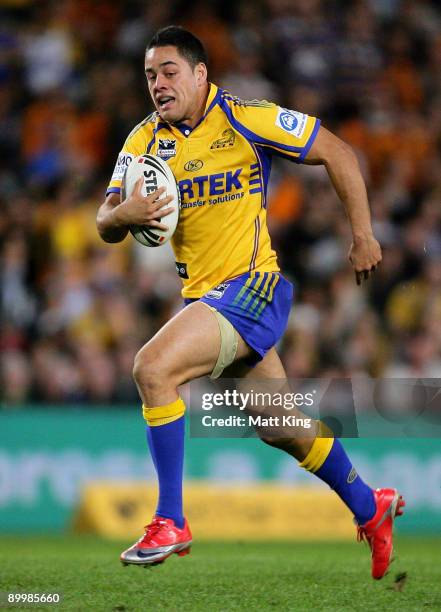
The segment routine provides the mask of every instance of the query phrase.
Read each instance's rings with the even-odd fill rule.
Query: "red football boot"
[[[375,579],[381,579],[386,573],[389,567],[393,550],[393,524],[395,516],[402,515],[405,502],[395,489],[384,488],[374,490],[374,495],[376,503],[376,512],[372,519],[368,521],[365,525],[358,526],[357,541],[367,540],[372,553],[372,577]]]
[[[123,552],[120,557],[121,561],[124,565],[133,564],[145,566],[154,565],[161,563],[171,555],[175,553],[181,556],[189,554],[192,542],[192,535],[186,519],[182,529],[177,528],[172,519],[155,516],[150,524],[145,527],[145,534],[131,547]]]

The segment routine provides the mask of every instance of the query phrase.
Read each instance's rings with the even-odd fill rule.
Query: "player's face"
[[[191,121],[198,113],[201,102],[201,93],[206,84],[206,68],[204,64],[197,64],[193,69],[186,59],[182,57],[174,46],[154,47],[146,52],[145,63],[145,70],[149,91],[156,108],[162,119],[170,123],[178,123],[184,121]]]

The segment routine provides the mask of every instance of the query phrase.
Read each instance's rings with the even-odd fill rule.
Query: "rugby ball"
[[[148,154],[144,154],[134,158],[126,169],[122,183],[122,199],[124,200],[131,195],[135,187],[136,182],[142,177],[143,181],[142,195],[146,196],[161,187],[166,187],[166,192],[162,196],[169,195],[173,197],[172,201],[163,207],[173,206],[174,211],[162,219],[156,219],[167,226],[168,230],[161,230],[155,227],[133,225],[128,228],[136,240],[147,247],[157,247],[168,242],[175,232],[179,218],[180,206],[180,199],[179,190],[174,176],[167,163],[157,156]]]

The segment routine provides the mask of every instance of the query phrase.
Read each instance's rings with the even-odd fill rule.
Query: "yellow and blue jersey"
[[[276,254],[272,248],[267,226],[267,191],[273,154],[302,163],[319,130],[320,120],[302,113],[286,109],[265,101],[244,101],[211,84],[204,115],[193,129],[186,125],[173,125],[163,122],[156,111],[135,127],[127,138],[119,156],[107,193],[119,193],[125,169],[133,157],[146,153],[155,154],[167,161],[177,180],[181,196],[181,210],[179,222],[172,241],[177,271],[183,282],[183,297],[198,298],[223,281],[248,273],[269,273],[279,271]]]

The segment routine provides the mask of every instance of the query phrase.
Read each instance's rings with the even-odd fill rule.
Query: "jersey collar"
[[[184,137],[188,137],[202,122],[218,101],[220,96],[220,92],[218,87],[214,83],[209,83],[210,87],[205,107],[205,110],[203,115],[195,126],[192,128],[184,123],[177,124],[171,125],[166,122],[159,120],[157,127],[158,130],[162,128],[174,128],[180,131],[180,132]]]

